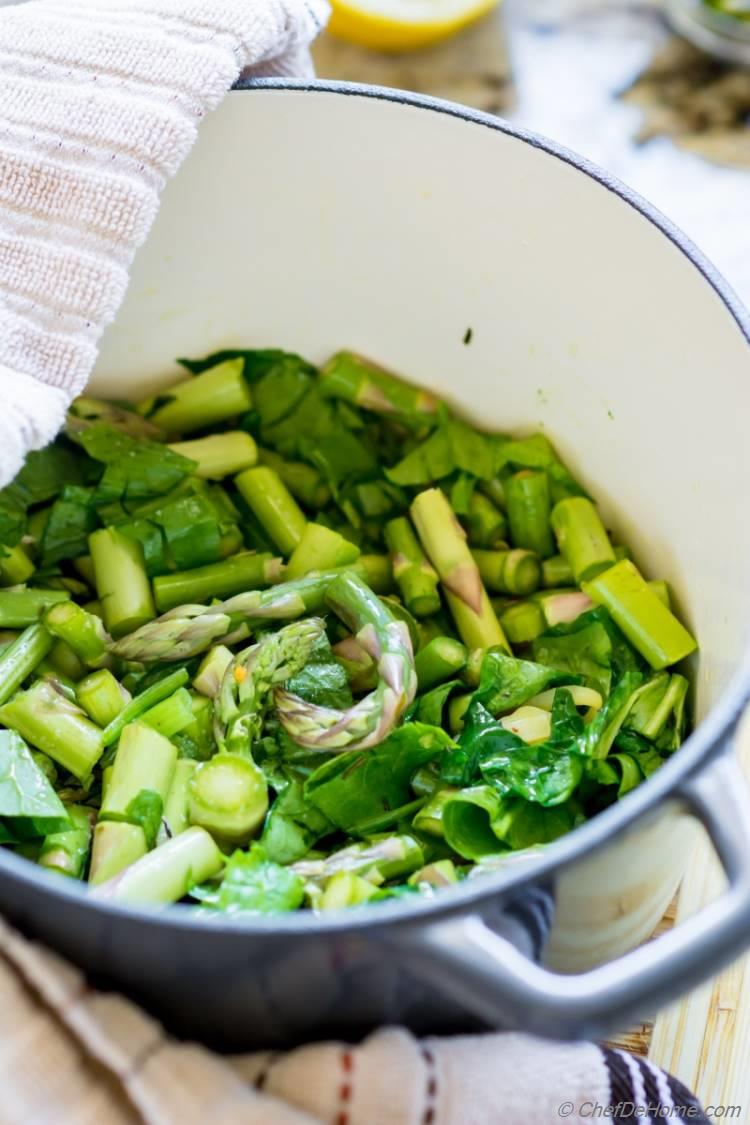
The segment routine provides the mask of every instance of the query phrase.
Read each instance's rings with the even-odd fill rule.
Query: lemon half
[[[389,52],[401,52],[427,46],[449,37],[497,6],[499,0],[332,0],[332,13],[328,29],[335,36],[371,49]]]

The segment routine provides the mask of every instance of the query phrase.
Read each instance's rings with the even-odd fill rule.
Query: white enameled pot
[[[285,1039],[338,1025],[318,996],[329,947],[356,961],[358,951],[415,965],[441,995],[486,1019],[558,1034],[587,1033],[672,996],[750,945],[750,805],[728,747],[750,683],[745,654],[750,623],[750,524],[742,509],[750,488],[750,353],[747,316],[701,255],[662,216],[579,158],[493,119],[443,103],[366,87],[265,82],[233,93],[204,125],[193,153],[167,190],[153,232],[138,255],[125,305],[104,341],[92,390],[135,398],[166,385],[179,374],[173,359],[232,345],[284,347],[319,361],[340,347],[353,348],[439,393],[487,429],[521,432],[544,428],[575,473],[593,489],[608,521],[651,577],[667,577],[702,650],[694,663],[696,732],[670,763],[639,790],[538,857],[415,905],[401,903],[321,920],[300,917],[199,926],[179,907],[159,916],[87,902],[77,888],[63,888],[9,856],[0,856],[0,906],[22,898],[25,924],[185,1022],[176,994],[186,981],[150,962],[179,939],[184,973],[197,971],[189,948],[245,966],[236,942],[293,990],[307,1016],[289,1017],[290,1002],[268,999],[245,1000],[256,1030],[241,1031],[238,1040]],[[645,948],[627,954],[650,934],[679,883],[691,845],[696,813],[710,829],[730,875],[731,890],[709,912]],[[492,909],[531,883],[555,884],[558,906],[545,969],[533,965],[492,929]],[[425,1025],[369,990],[351,1028],[394,1017]],[[127,944],[140,943],[140,965],[128,965]],[[435,1005],[434,1025],[452,1023]],[[243,1022],[228,996],[224,1007]]]

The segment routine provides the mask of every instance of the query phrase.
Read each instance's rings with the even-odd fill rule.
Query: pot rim
[[[488,899],[506,900],[528,884],[547,881],[554,873],[608,844],[614,837],[673,796],[680,783],[706,765],[724,747],[750,696],[750,649],[746,648],[739,665],[718,701],[677,753],[643,784],[615,804],[536,854],[532,860],[515,859],[509,852],[507,868],[471,879],[428,897],[383,902],[360,911],[342,910],[327,916],[300,911],[266,917],[212,915],[181,904],[162,908],[130,906],[93,898],[84,884],[63,879],[0,847],[0,877],[18,886],[45,890],[52,897],[78,907],[152,926],[169,926],[184,933],[213,931],[218,934],[305,935],[367,930],[393,924],[405,926],[467,912]],[[609,173],[563,146],[495,116],[442,99],[373,85],[336,81],[268,78],[239,80],[231,95],[288,92],[368,98],[460,119],[469,124],[509,136],[566,163],[618,197],[666,236],[708,283],[724,305],[750,346],[750,314],[723,277],[686,235],[650,203]]]

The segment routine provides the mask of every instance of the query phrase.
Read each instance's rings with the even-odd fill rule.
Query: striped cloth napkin
[[[93,989],[76,969],[0,922],[0,1121],[5,1125],[205,1125],[342,1125],[552,1125],[561,1120],[581,1125],[598,1120],[638,1121],[650,1125],[666,1120],[709,1125],[699,1103],[681,1084],[648,1061],[619,1050],[588,1043],[558,1045],[511,1032],[418,1040],[404,1029],[382,1029],[357,1046],[338,1042],[316,1043],[289,1051],[222,1057],[196,1044],[182,1043],[167,1036],[161,1026],[122,996]]]
[[[325,0],[32,0],[0,11],[0,398],[0,485],[12,479],[29,450],[43,447],[56,434],[69,401],[84,388],[95,359],[98,339],[123,299],[131,260],[156,215],[159,192],[189,151],[201,118],[216,105],[241,73],[306,75],[312,73],[306,47],[327,18]],[[382,1030],[357,1047],[339,1043],[314,1044],[283,1054],[265,1053],[229,1058],[169,1038],[158,1024],[125,998],[92,989],[78,971],[0,922],[0,1122],[4,1125],[85,1125],[145,1122],[151,1125],[230,1125],[403,1125],[550,1125],[557,1120],[623,1119],[707,1121],[695,1100],[676,1082],[647,1062],[589,1044],[556,1046],[513,1033],[418,1041],[403,1029]]]

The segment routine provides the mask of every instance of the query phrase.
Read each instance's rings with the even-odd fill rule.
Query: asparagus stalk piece
[[[186,669],[182,668],[161,679],[130,700],[110,722],[102,732],[103,746],[110,746],[119,739],[126,726],[138,720],[155,705],[168,698],[189,681],[189,675]]]
[[[318,470],[303,462],[287,461],[273,451],[263,448],[258,448],[259,462],[274,470],[295,498],[306,506],[315,510],[324,509],[331,498],[330,489]]]
[[[150,414],[150,421],[171,436],[208,428],[227,419],[247,412],[252,407],[252,398],[244,377],[244,361],[240,358],[223,362],[195,376],[168,388],[169,401]],[[147,414],[150,405],[147,401],[138,409]]]
[[[79,681],[86,673],[87,669],[75,652],[66,642],[60,639],[55,639],[47,661],[56,672],[72,683]]]
[[[145,833],[141,826],[123,821],[108,821],[98,821],[94,830],[91,863],[88,880],[90,885],[95,886],[106,883],[120,872],[129,867],[148,853],[148,846]]]
[[[277,473],[267,466],[262,465],[244,471],[235,478],[235,482],[242,496],[282,554],[290,555],[299,544],[307,521],[305,516]]]
[[[144,713],[139,721],[167,738],[171,738],[191,724],[194,718],[192,704],[192,697],[186,688],[182,687],[167,698],[158,703]]]
[[[185,831],[189,826],[190,783],[199,763],[190,759],[180,758],[176,763],[172,782],[164,806],[162,826],[156,843],[162,844],[167,840]]]
[[[529,643],[546,631],[547,625],[542,608],[535,601],[526,601],[517,603],[506,608],[500,615],[501,624],[511,644],[517,645]]]
[[[507,508],[505,485],[500,477],[480,481],[478,486],[481,491],[492,500],[496,507],[503,511]]]
[[[209,831],[216,836],[233,844],[246,844],[262,825],[268,808],[268,788],[262,773],[249,757],[237,753],[220,752],[211,759],[197,766],[189,782],[189,818],[191,823]]]
[[[550,496],[549,479],[545,471],[521,470],[507,479],[505,483],[508,516],[512,541],[515,547],[533,550],[540,558],[546,558],[554,554],[555,548],[550,521]]]
[[[394,576],[391,561],[388,556],[375,554],[362,554],[356,562],[347,567],[363,579],[370,588],[377,594],[386,594],[393,590]]]
[[[223,856],[208,832],[199,827],[192,827],[167,842],[122,871],[119,875],[98,887],[94,894],[99,898],[125,903],[158,905],[176,902],[186,895],[191,886],[204,881],[219,873],[224,865]]]
[[[294,580],[311,572],[349,566],[359,558],[360,550],[355,544],[346,539],[337,532],[317,523],[308,522],[304,528],[301,537],[290,558],[285,571],[285,580]]]
[[[648,582],[648,586],[665,606],[667,609],[671,609],[671,598],[668,583],[662,579],[660,580],[652,580]]]
[[[217,642],[233,643],[247,637],[250,624],[267,620],[290,620],[321,609],[329,586],[339,577],[339,571],[327,571],[306,576],[293,582],[280,584],[264,591],[249,591],[212,606],[192,605],[177,607],[112,645],[112,652],[121,659],[147,662],[183,660],[203,652]]]
[[[94,531],[88,539],[95,570],[97,594],[102,606],[106,628],[113,637],[120,637],[143,625],[154,618],[156,614],[149,581],[146,573],[142,547],[137,541],[126,536],[113,527]]]
[[[464,725],[464,717],[472,700],[472,693],[465,693],[467,694],[456,695],[449,701],[448,708],[448,725],[451,732],[456,733],[460,731]]]
[[[550,557],[542,562],[542,586],[550,588],[576,585],[574,575],[569,562],[561,553]]]
[[[465,518],[469,542],[472,546],[489,549],[495,548],[506,539],[507,527],[507,522],[504,514],[493,502],[489,497],[478,491],[473,491],[468,503],[468,512]]]
[[[169,448],[175,452],[196,462],[195,475],[203,479],[212,479],[217,480],[237,473],[256,464],[258,459],[258,451],[254,439],[245,431],[228,431],[223,433],[211,435],[198,439],[170,444]]]
[[[437,888],[455,884],[458,880],[458,874],[452,859],[443,859],[427,865],[411,875],[407,881],[409,885],[421,887],[425,885]]]
[[[53,645],[52,638],[42,624],[34,624],[27,627],[0,655],[0,704],[4,704],[14,693],[31,673],[49,653]]]
[[[320,386],[325,395],[341,399],[380,414],[405,416],[422,415],[428,421],[433,419],[439,405],[439,400],[429,392],[411,385],[374,363],[350,351],[343,351],[333,355],[320,371]]]
[[[38,622],[44,611],[50,606],[70,599],[70,594],[67,590],[47,589],[30,589],[21,588],[17,589],[0,590],[0,629],[23,629]]]
[[[292,870],[306,880],[325,881],[340,872],[350,872],[365,877],[372,883],[380,883],[407,875],[422,866],[424,859],[423,849],[415,838],[408,835],[392,835],[373,839],[367,843],[357,843],[339,850],[322,859],[304,858],[290,865]]]
[[[107,647],[110,640],[100,619],[72,601],[66,601],[50,607],[44,615],[44,624],[49,633],[65,642],[73,651],[81,662],[89,668],[100,668],[111,660]]]
[[[415,655],[415,668],[420,692],[423,692],[459,674],[466,665],[468,655],[466,647],[459,641],[447,636],[441,636],[433,639]]]
[[[157,608],[162,613],[181,605],[196,603],[213,597],[224,598],[249,590],[265,588],[278,582],[283,571],[283,561],[268,553],[242,552],[222,561],[186,571],[156,577],[153,582],[154,596]]]
[[[148,846],[153,846],[166,799],[173,779],[177,756],[177,748],[159,733],[142,723],[133,723],[126,727],[121,736],[100,812],[100,821],[112,820],[138,824],[143,828]]]
[[[570,565],[576,584],[592,578],[615,562],[615,554],[604,526],[593,503],[585,497],[575,496],[558,501],[552,512],[551,521],[560,550]]]
[[[490,647],[498,644],[508,650],[508,643],[491,605],[477,566],[465,541],[465,534],[456,519],[445,496],[439,489],[430,489],[419,494],[412,503],[411,514],[424,549],[436,568],[446,592],[446,598],[462,639],[469,649]]]
[[[226,668],[214,706],[216,740],[221,747],[230,751],[247,752],[260,735],[267,705],[270,701],[272,689],[298,674],[308,662],[312,650],[324,634],[324,622],[316,617],[290,623],[275,633],[265,634],[258,643],[238,653]]]
[[[414,829],[440,838],[444,836],[442,821],[443,810],[448,801],[456,794],[457,789],[452,787],[440,788],[415,816],[413,823]]]
[[[473,550],[472,554],[483,582],[489,591],[517,595],[527,595],[538,589],[541,578],[541,565],[538,555],[525,549],[514,549],[503,551]]]
[[[581,586],[596,604],[603,604],[609,611],[613,619],[633,645],[655,670],[660,670],[682,659],[697,649],[696,641],[650,587],[630,560],[622,560]]]
[[[223,679],[228,667],[233,661],[233,653],[225,645],[217,645],[208,652],[202,661],[193,682],[193,686],[196,691],[209,698],[214,698],[219,692]]]
[[[94,810],[88,807],[79,805],[69,805],[66,810],[71,822],[69,829],[47,835],[44,839],[37,862],[42,866],[77,879],[82,878],[89,855],[92,833],[92,826],[95,815]]]
[[[103,751],[102,732],[85,714],[82,710],[63,696],[49,681],[39,680],[27,691],[19,692],[0,708],[0,723],[18,732],[27,742],[41,750],[85,784]]]
[[[403,516],[390,521],[385,525],[384,534],[390,552],[393,569],[393,575],[397,583],[407,609],[417,617],[430,616],[440,608],[440,597],[438,591],[438,574],[427,559],[409,521]]]
[[[349,636],[332,646],[332,651],[343,666],[350,686],[353,692],[362,693],[372,691],[377,685],[378,679],[377,664],[354,636]]]
[[[339,871],[327,881],[317,908],[324,911],[347,908],[362,904],[370,899],[377,892],[377,888],[372,883],[350,871]]]
[[[108,669],[101,669],[90,674],[78,683],[76,687],[77,702],[94,722],[104,729],[117,717],[131,700],[131,695]]]
[[[355,633],[356,638],[377,663],[380,680],[376,689],[345,711],[314,705],[282,689],[276,689],[275,700],[278,717],[288,734],[299,744],[314,749],[336,750],[368,748],[382,741],[414,698],[417,685],[411,642],[406,624],[396,619],[387,607],[356,575],[344,573],[331,584],[326,595],[327,604]]]
[[[0,557],[0,585],[7,586],[12,586],[24,583],[32,576],[36,568],[23,546],[19,544],[12,547],[0,546],[0,551],[5,552]]]

